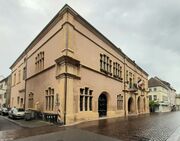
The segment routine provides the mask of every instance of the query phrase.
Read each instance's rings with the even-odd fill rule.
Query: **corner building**
[[[12,82],[13,86],[11,96],[12,106],[18,105],[18,96],[23,98],[26,109],[30,108],[44,113],[45,114],[58,114],[58,117],[66,124],[84,120],[91,120],[106,116],[107,117],[116,117],[140,114],[149,113],[147,92],[148,74],[129,58],[118,48],[91,25],[70,7],[66,4],[32,42],[14,63],[11,67],[12,71],[12,80],[16,80],[19,75],[20,79],[20,83]],[[24,81],[18,71],[22,72]]]

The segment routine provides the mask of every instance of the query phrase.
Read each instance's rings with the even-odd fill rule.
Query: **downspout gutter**
[[[125,61],[126,57],[124,57],[124,113],[125,117],[127,113],[126,112],[126,97],[125,86],[126,80],[125,80],[126,78],[125,75],[126,77],[125,72],[126,72],[125,67],[126,67],[125,64],[126,66]]]
[[[64,89],[65,93],[64,91],[64,100],[65,98],[64,103],[64,125],[66,125],[66,121],[67,109],[67,62],[65,59],[65,76]],[[69,30],[68,26],[67,24],[66,31],[66,43],[65,48],[66,46],[66,50],[65,53],[66,51],[66,56],[68,56],[68,52],[67,54],[68,48],[68,44]],[[68,20],[68,12],[67,14],[67,22]]]
[[[25,92],[24,92],[24,106],[23,107],[25,109],[26,108],[26,90],[28,90],[26,89],[26,82],[27,82],[26,78],[27,78],[27,60],[25,60],[26,62],[25,62],[25,76],[24,76],[25,78],[24,78],[24,81],[25,81]],[[24,75],[24,74],[23,75]]]
[[[65,61],[65,78],[64,87],[65,91],[64,96],[65,96],[64,107],[64,123],[66,126],[66,116],[67,102],[67,65]]]

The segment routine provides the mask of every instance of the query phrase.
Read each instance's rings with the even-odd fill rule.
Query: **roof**
[[[46,34],[46,33],[49,27],[50,29],[53,23],[57,18],[62,17],[64,13],[68,11],[70,13],[74,16],[77,17],[77,21],[78,20],[86,26],[87,26],[92,30],[90,31],[94,33],[100,37],[105,42],[109,45],[117,52],[122,55],[123,55],[123,57],[127,59],[130,63],[134,65],[141,71],[146,75],[148,76],[148,73],[146,72],[140,67],[134,62],[136,61],[131,60],[128,56],[123,53],[122,50],[115,45],[101,33],[89,23],[74,10],[68,5],[66,3],[64,6],[53,18],[43,29],[35,38],[21,54],[11,66],[10,69],[12,69],[15,64],[26,55],[27,52],[33,48],[38,41],[44,37],[43,33],[44,34]]]
[[[7,82],[8,80],[8,78],[9,76],[5,78],[0,81],[0,83],[5,82],[3,81]]]
[[[157,77],[152,78],[154,77],[150,78],[148,81],[148,86],[149,88],[154,87],[160,86],[168,90],[169,89],[176,91],[175,89],[171,87],[170,83],[163,80]]]

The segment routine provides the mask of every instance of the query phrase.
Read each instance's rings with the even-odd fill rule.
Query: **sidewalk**
[[[23,119],[18,119],[14,120],[9,118],[5,116],[2,116],[3,118],[7,120],[20,126],[26,128],[43,127],[42,126],[52,125],[52,123],[47,122],[40,120],[33,120],[27,121]]]
[[[180,141],[180,127],[178,128],[177,128],[173,134],[166,140],[168,141]]]

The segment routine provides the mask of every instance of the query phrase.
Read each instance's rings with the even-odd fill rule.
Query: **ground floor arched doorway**
[[[102,117],[107,115],[107,98],[106,94],[103,93],[99,96],[98,101],[98,109],[99,117]]]
[[[138,112],[139,114],[141,111],[141,100],[139,95],[137,102]]]
[[[131,96],[128,100],[128,111],[129,115],[131,113],[133,113],[133,107],[134,103],[133,105],[134,102],[132,97]]]
[[[145,98],[143,99],[144,103],[143,101],[144,105],[144,112],[146,112],[146,99]]]

